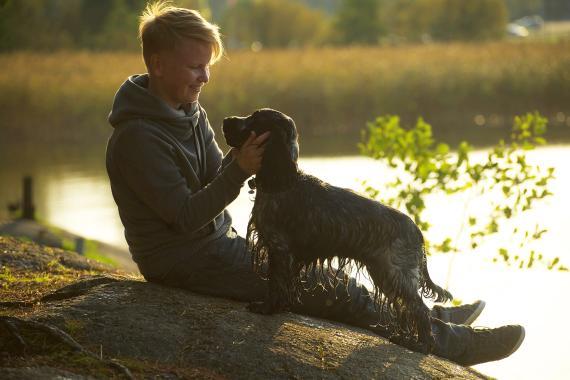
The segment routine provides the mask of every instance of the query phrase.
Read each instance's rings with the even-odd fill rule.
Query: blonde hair
[[[151,55],[166,50],[174,50],[178,43],[184,38],[189,38],[205,42],[211,45],[213,50],[212,58],[210,62],[212,64],[219,60],[223,54],[223,46],[220,35],[218,26],[205,20],[200,13],[194,10],[172,6],[168,1],[157,1],[152,3],[148,3],[140,18],[139,29],[139,38],[141,42],[143,58],[148,69],[150,60]]]

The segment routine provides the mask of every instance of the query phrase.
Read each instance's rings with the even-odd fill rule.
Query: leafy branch
[[[393,191],[388,194],[364,182],[366,194],[396,208],[404,208],[423,231],[427,232],[432,225],[422,216],[426,208],[426,196],[437,192],[449,195],[468,191],[473,196],[492,195],[488,205],[491,210],[484,217],[466,214],[466,220],[462,221],[461,231],[468,229],[470,247],[474,249],[480,245],[485,238],[507,228],[507,221],[533,208],[537,202],[552,195],[547,186],[554,177],[554,167],[545,168],[528,163],[525,153],[547,143],[543,136],[547,128],[547,120],[537,112],[515,117],[509,142],[501,140],[489,150],[485,158],[477,160],[473,158],[471,145],[463,140],[453,153],[447,144],[434,141],[431,126],[420,118],[412,129],[401,128],[399,116],[382,116],[367,125],[367,131],[363,132],[363,142],[359,146],[362,154],[384,162],[397,173],[396,179],[386,185]],[[532,250],[525,255],[512,255],[506,248],[500,247],[494,260],[501,260],[507,263],[530,268],[537,262],[541,262],[550,269],[568,270],[557,257],[549,261],[544,258],[542,254]],[[512,228],[511,235],[520,241],[519,248],[524,249],[541,238],[548,231],[537,224],[532,230],[522,230],[517,227]],[[443,252],[458,252],[458,238],[445,237],[440,243],[431,243],[430,248]]]

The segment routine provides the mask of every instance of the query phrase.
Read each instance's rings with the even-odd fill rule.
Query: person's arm
[[[131,190],[135,193],[139,200],[155,212],[161,219],[175,230],[181,232],[193,232],[203,227],[220,213],[236,198],[243,183],[249,174],[243,171],[235,160],[229,163],[210,183],[200,190],[193,192],[188,187],[185,176],[181,172],[186,165],[184,157],[176,156],[171,145],[159,136],[140,125],[133,125],[120,136],[115,145],[113,153],[114,157],[114,162],[123,179]]]
[[[234,158],[231,152],[232,152],[230,148],[223,157],[221,165],[218,171],[222,171],[230,162],[234,160]]]
[[[176,156],[173,146],[155,133],[141,125],[131,125],[119,136],[113,148],[113,161],[122,178],[142,203],[152,210],[166,223],[178,232],[193,232],[203,227],[225,209],[238,195],[243,182],[260,168],[263,149],[262,144],[269,136],[268,132],[256,138],[253,134],[239,150],[232,150],[233,159],[202,189],[192,192],[188,186],[185,175],[190,177],[191,173],[182,173],[181,170],[190,170],[184,155]]]

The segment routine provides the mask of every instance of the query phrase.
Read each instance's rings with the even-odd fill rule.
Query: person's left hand
[[[263,154],[265,148],[263,144],[270,136],[270,132],[268,131],[257,137],[253,131],[240,149],[234,148],[232,150],[232,155],[237,161],[241,169],[249,175],[255,175],[261,166],[261,162]]]

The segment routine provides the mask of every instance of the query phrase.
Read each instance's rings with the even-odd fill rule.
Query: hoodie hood
[[[156,121],[163,128],[179,139],[184,140],[191,136],[200,116],[200,108],[197,102],[190,103],[183,107],[184,111],[183,113],[174,109],[161,99],[148,91],[149,78],[147,73],[140,75],[132,75],[123,83],[115,95],[112,108],[108,120],[112,127],[115,128],[122,123],[134,119],[143,119]]]

